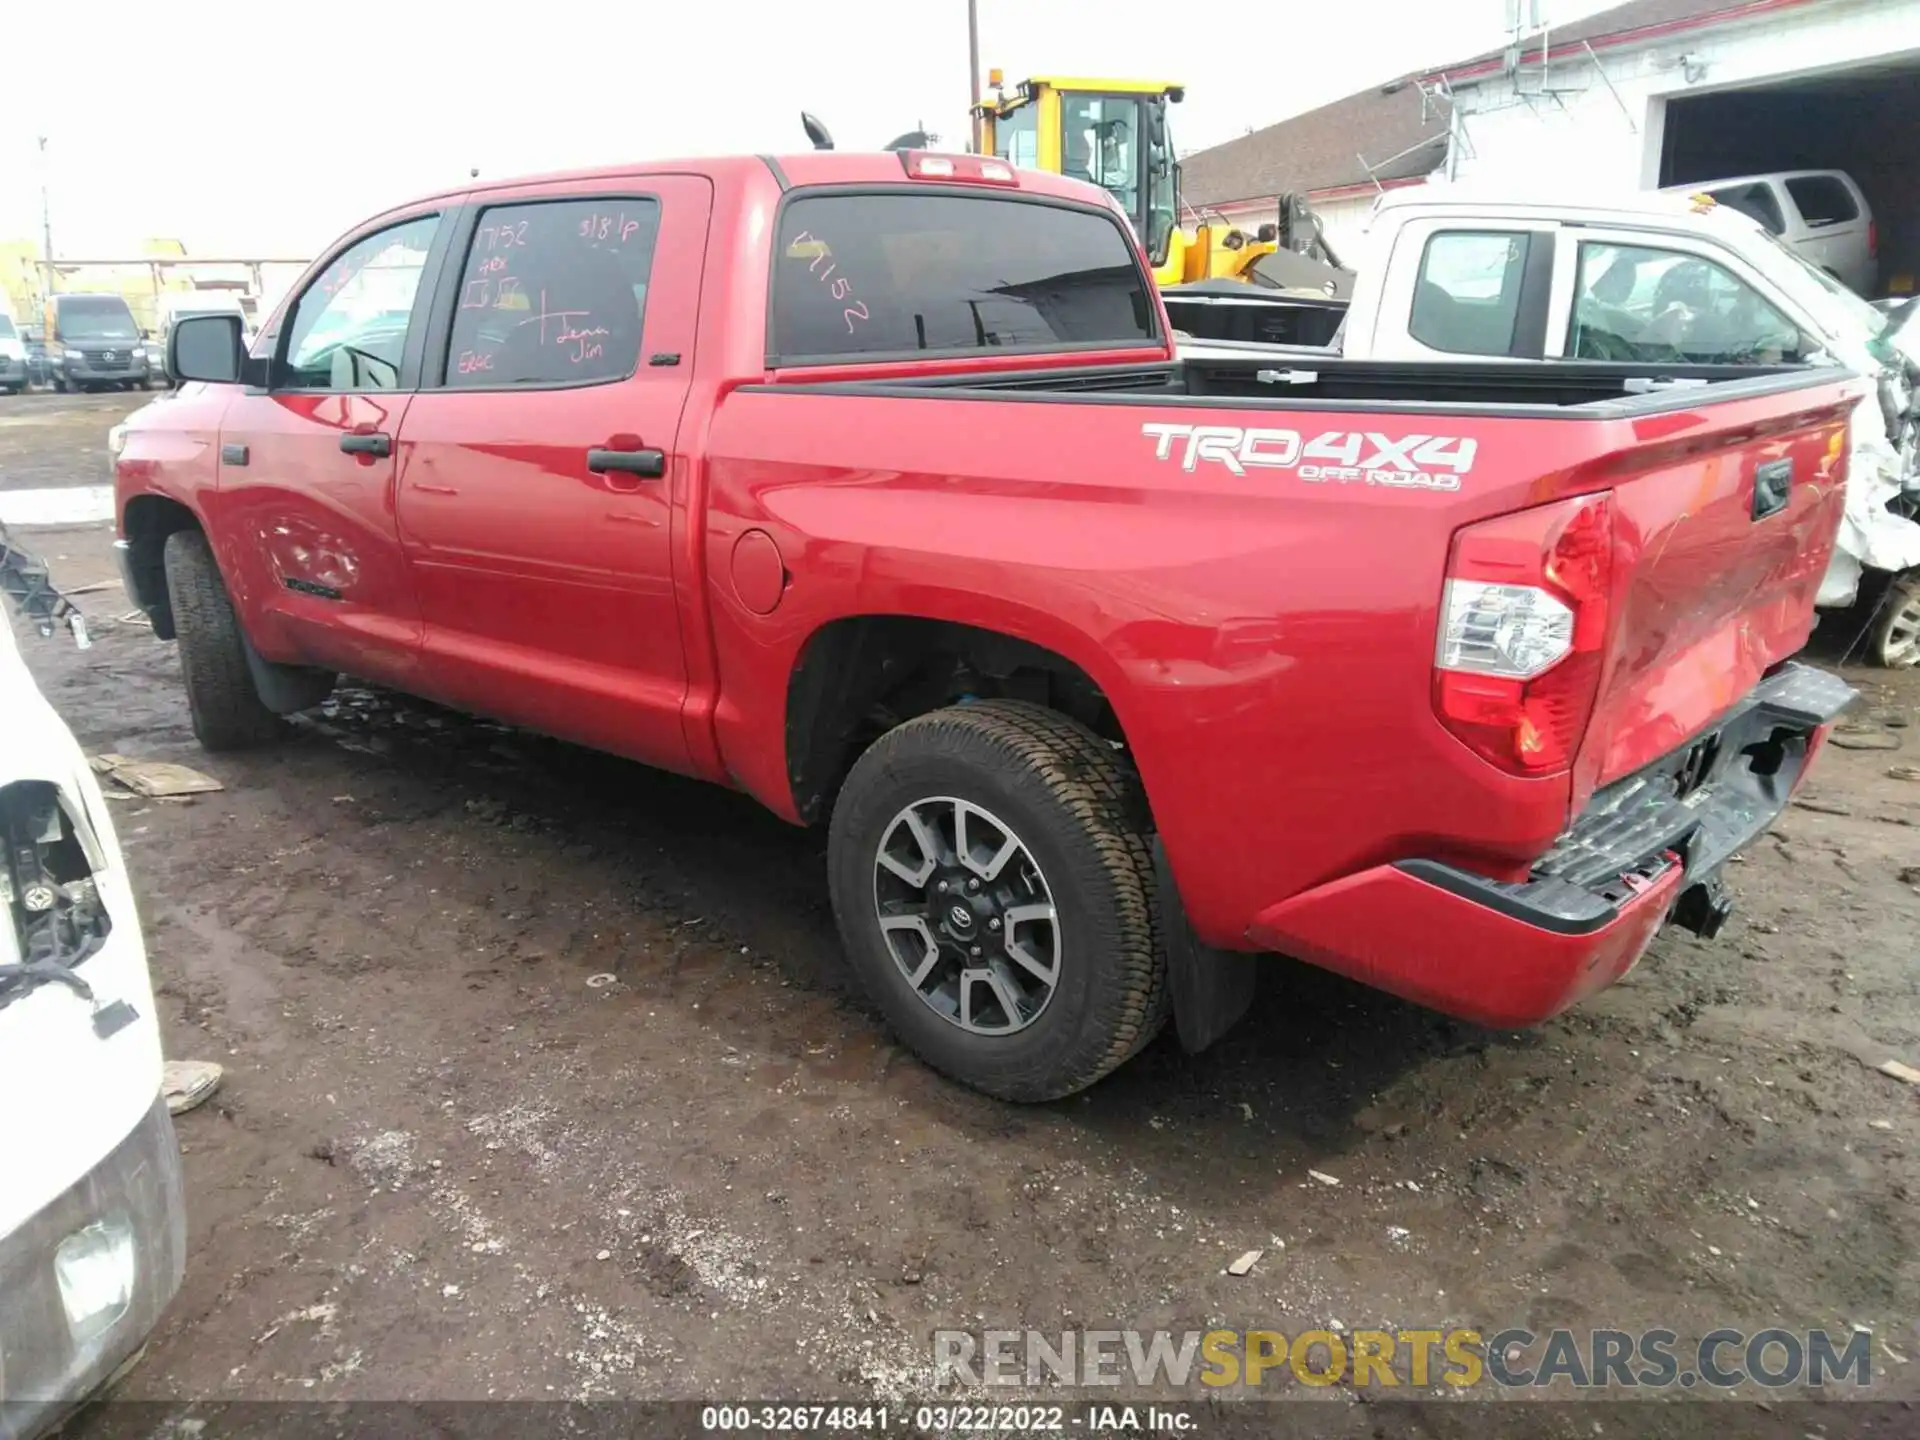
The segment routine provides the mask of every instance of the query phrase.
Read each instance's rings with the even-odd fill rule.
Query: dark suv
[[[113,386],[124,389],[147,386],[152,375],[144,331],[139,328],[125,300],[117,294],[55,294],[48,299],[45,312],[46,350],[53,386],[58,391],[92,390]]]

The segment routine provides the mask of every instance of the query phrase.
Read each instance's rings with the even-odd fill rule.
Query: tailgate
[[[1813,625],[1815,593],[1829,561],[1844,500],[1848,414],[1856,397],[1852,386],[1824,386],[1645,417],[1629,423],[1631,444],[1597,463],[1610,472],[1614,503],[1614,558],[1608,652],[1592,717],[1575,765],[1573,803],[1576,813],[1593,790],[1667,754],[1738,702],[1766,673],[1803,647]]]

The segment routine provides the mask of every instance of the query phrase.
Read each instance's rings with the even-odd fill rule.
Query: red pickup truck
[[[1244,1012],[1259,951],[1287,952],[1436,1008],[1496,1026],[1536,1023],[1628,971],[1665,920],[1711,935],[1728,911],[1717,871],[1781,809],[1852,691],[1796,661],[1838,523],[1854,379],[1825,369],[1650,374],[1648,367],[1319,363],[1309,372],[1174,357],[1167,322],[1125,218],[1101,190],[979,157],[908,152],[644,165],[473,187],[393,209],[348,233],[309,271],[247,354],[229,318],[182,320],[167,358],[181,391],[132,418],[115,465],[124,576],[161,640],[177,638],[196,733],[210,749],[262,742],[345,674],[747,791],[790,822],[830,824],[829,882],[848,957],[905,1043],[949,1075],[1020,1101],[1069,1095],[1127,1060],[1172,1016],[1188,1048],[1203,1046]]]

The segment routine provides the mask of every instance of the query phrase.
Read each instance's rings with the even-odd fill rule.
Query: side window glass
[[[1858,219],[1859,210],[1848,187],[1837,178],[1829,175],[1814,175],[1789,178],[1784,183],[1805,224],[1811,228],[1821,228]]]
[[[346,391],[396,389],[411,314],[439,216],[422,216],[367,236],[338,255],[296,303],[287,320],[286,370],[279,382],[289,388]]]
[[[1415,340],[1433,350],[1456,354],[1506,356],[1513,351],[1523,273],[1533,235],[1519,232],[1450,232],[1433,235],[1426,244],[1412,303],[1409,331]]]
[[[1574,358],[1627,362],[1718,364],[1799,363],[1811,350],[1796,326],[1753,287],[1717,263],[1689,253],[1650,247],[1585,242],[1580,247],[1574,304],[1572,351]]]
[[[632,376],[640,353],[647,288],[659,225],[660,203],[648,198],[609,198],[543,202],[493,207],[481,212],[461,273],[461,288],[451,333],[445,384],[448,388],[491,388],[522,385],[578,385]]]

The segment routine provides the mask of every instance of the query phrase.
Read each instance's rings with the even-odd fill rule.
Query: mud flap
[[[316,703],[312,695],[316,673],[304,667],[271,662],[260,655],[242,630],[239,637],[249,672],[262,705],[275,715],[290,715],[311,707]]]
[[[1256,955],[1219,949],[1200,943],[1188,923],[1161,841],[1156,836],[1152,843],[1161,922],[1176,1029],[1183,1050],[1194,1055],[1210,1047],[1246,1014],[1255,992],[1257,959]]]

